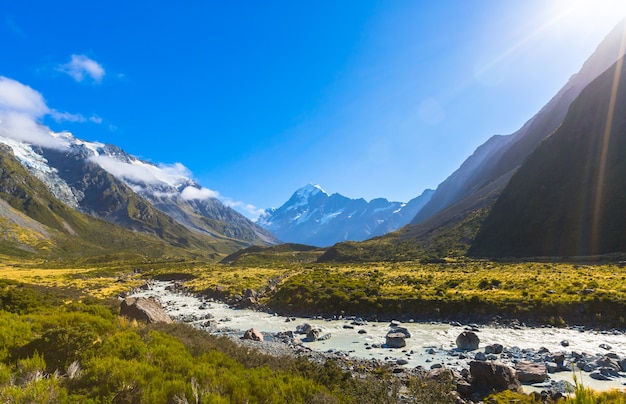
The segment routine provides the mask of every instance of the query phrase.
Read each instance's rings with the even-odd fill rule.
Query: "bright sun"
[[[563,24],[578,26],[578,28],[583,28],[587,25],[604,26],[609,29],[621,19],[626,17],[626,0],[553,0],[552,3],[555,17]]]

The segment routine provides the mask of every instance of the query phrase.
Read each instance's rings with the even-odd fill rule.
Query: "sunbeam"
[[[599,251],[600,245],[600,237],[602,206],[604,189],[604,184],[607,160],[607,157],[615,112],[615,107],[616,99],[621,77],[623,58],[619,58],[617,62],[613,79],[605,128],[602,138],[601,151],[594,195],[592,227],[591,232],[591,251]],[[620,48],[620,54],[622,54],[626,48],[626,24],[625,26]]]

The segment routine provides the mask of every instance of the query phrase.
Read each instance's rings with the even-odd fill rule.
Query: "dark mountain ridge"
[[[571,103],[580,93],[585,86],[607,69],[626,52],[621,46],[625,36],[626,20],[622,20],[605,38],[583,65],[579,72],[572,76],[559,92],[534,116],[515,133],[505,136],[494,136],[481,146],[453,174],[440,184],[428,204],[417,215],[410,223],[416,225],[457,202],[466,199],[483,187],[504,176],[510,177],[542,140],[556,129],[563,120]]]
[[[626,66],[622,58],[583,90],[571,106],[561,126],[534,151],[512,178],[488,216],[468,253],[477,256],[576,256],[626,252],[626,159],[626,83]]]

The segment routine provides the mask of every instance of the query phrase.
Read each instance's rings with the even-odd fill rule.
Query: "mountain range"
[[[606,103],[583,101],[575,102],[586,88],[593,85],[594,89],[585,91],[602,93],[604,97],[609,97],[609,91],[594,80],[604,73],[626,53],[626,20],[622,20],[606,37],[582,67],[550,101],[515,133],[505,136],[494,136],[481,146],[451,175],[439,185],[429,201],[417,214],[410,224],[392,233],[360,243],[341,243],[330,248],[319,260],[350,261],[392,259],[408,259],[429,256],[463,255],[469,250],[473,255],[488,256],[516,255],[535,256],[548,254],[573,255],[618,251],[619,242],[591,248],[589,237],[570,221],[566,227],[555,226],[554,221],[564,220],[557,205],[540,200],[530,205],[538,216],[540,211],[552,238],[564,240],[550,244],[541,237],[542,227],[533,227],[532,232],[521,221],[528,220],[537,225],[531,214],[520,216],[510,209],[521,207],[521,202],[514,203],[512,195],[519,201],[527,201],[532,196],[537,196],[536,183],[528,176],[520,174],[513,183],[512,178],[516,172],[526,172],[525,164],[530,164],[532,153],[549,140],[554,132],[561,133],[556,138],[565,137],[582,142],[575,147],[592,146],[593,133],[578,133],[570,126],[565,126],[566,114],[569,121],[575,121],[571,109],[576,105],[577,118],[583,120],[605,120],[608,113]],[[539,154],[544,161],[543,168],[582,176],[581,171],[567,170],[562,166],[550,166],[547,160],[558,158],[563,153],[572,151],[574,146],[559,148],[553,145],[550,153]],[[615,204],[625,206],[616,193],[607,191],[611,198],[597,197],[604,204]],[[529,243],[525,249],[517,245],[530,239],[533,233],[545,244]],[[587,195],[587,188],[576,189],[563,186],[557,189]],[[566,194],[552,197],[563,201],[573,196]],[[526,237],[513,236],[517,230],[526,232]],[[506,217],[518,217],[519,222],[502,220]],[[513,189],[526,190],[530,194],[522,195]],[[579,152],[576,157],[583,160],[587,157]],[[578,204],[579,210],[591,205]],[[592,226],[587,222],[587,228],[601,226],[596,223]],[[598,170],[590,163],[585,167]],[[583,234],[583,240],[572,242]],[[531,160],[538,166],[536,155]],[[506,233],[511,237],[498,238]],[[626,172],[621,171],[622,178],[626,177]],[[626,149],[622,148],[614,152],[619,153]],[[598,208],[601,212],[613,211]],[[603,231],[596,229],[596,236]],[[492,212],[494,205],[499,207]]]
[[[374,199],[368,202],[363,199],[351,199],[337,193],[329,195],[318,185],[308,184],[295,192],[286,203],[276,209],[267,209],[259,218],[256,223],[274,234],[282,241],[324,247],[346,240],[361,241],[376,236],[382,235],[406,225],[429,200],[434,191],[427,190],[407,203],[391,202],[383,198]]]
[[[591,255],[626,251],[626,239],[623,235],[626,167],[623,156],[626,144],[626,86],[623,79],[626,48],[626,21],[621,21],[564,87],[518,131],[508,136],[494,136],[481,146],[434,191],[428,190],[407,203],[393,202],[380,198],[369,201],[326,193],[320,186],[310,184],[296,191],[282,207],[266,210],[255,223],[218,201],[216,193],[196,183],[182,165],[157,165],[128,154],[117,146],[81,140],[66,132],[56,133],[37,126],[38,142],[27,142],[4,127],[0,133],[0,253],[19,256],[41,255],[59,258],[107,259],[111,257],[185,257],[218,260],[247,248],[245,257],[282,242],[298,243],[278,252],[290,257],[300,251],[320,261],[342,261],[427,259],[466,254],[481,257],[519,257]],[[324,253],[299,244],[328,247]]]
[[[0,142],[3,146],[3,163],[18,162],[26,170],[19,175],[23,178],[30,177],[25,183],[41,183],[32,187],[37,192],[17,192],[13,176],[4,176],[0,187],[7,191],[5,199],[14,208],[20,208],[29,217],[46,227],[52,227],[61,232],[76,233],[74,227],[51,222],[50,220],[43,222],[25,208],[37,199],[54,199],[63,206],[83,215],[101,220],[138,233],[157,238],[170,247],[197,250],[201,253],[227,254],[250,245],[272,245],[280,242],[274,236],[216,199],[211,191],[202,187],[190,178],[183,166],[160,166],[144,161],[126,153],[117,146],[83,141],[68,133],[47,132],[50,139],[42,147],[7,137],[0,137]],[[38,211],[47,210],[44,203]],[[15,242],[13,248],[21,248]]]

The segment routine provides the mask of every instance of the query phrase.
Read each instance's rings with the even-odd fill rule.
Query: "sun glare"
[[[605,26],[608,30],[621,19],[626,17],[626,0],[554,0],[553,5],[554,13],[563,24],[571,25],[571,28],[578,28],[580,29],[587,28],[591,25],[600,27]]]

